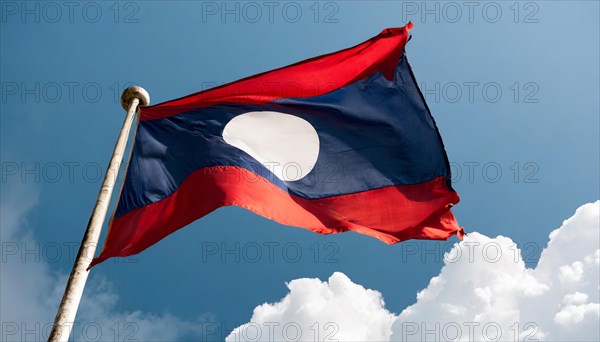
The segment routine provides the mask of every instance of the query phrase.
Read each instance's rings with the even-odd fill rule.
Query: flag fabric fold
[[[308,60],[150,107],[142,107],[124,182],[101,254],[93,260],[90,267],[111,257],[123,257],[139,253],[175,231],[223,206],[239,206],[285,225],[300,227],[322,234],[352,231],[374,237],[389,244],[411,239],[443,239],[464,234],[449,209],[460,200],[450,183],[450,167],[439,131],[418,87],[404,51],[412,24],[387,30],[354,47]]]

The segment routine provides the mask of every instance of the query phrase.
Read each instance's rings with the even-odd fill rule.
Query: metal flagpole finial
[[[127,111],[128,110],[132,100],[135,98],[139,99],[140,103],[140,106],[148,106],[150,103],[150,97],[147,91],[143,88],[139,86],[132,86],[125,89],[122,94],[121,99],[121,104],[123,108]]]

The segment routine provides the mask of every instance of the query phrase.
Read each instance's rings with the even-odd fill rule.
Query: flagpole
[[[69,278],[48,340],[50,342],[59,342],[68,341],[73,326],[77,311],[89,273],[87,269],[95,253],[101,231],[108,209],[112,192],[114,188],[129,136],[132,124],[139,105],[146,106],[150,103],[149,93],[138,85],[125,89],[121,97],[121,104],[127,113],[117,141],[100,190]]]

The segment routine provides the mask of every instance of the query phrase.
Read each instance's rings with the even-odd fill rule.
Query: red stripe
[[[178,99],[140,109],[140,120],[152,120],[171,116],[221,103],[256,104],[269,102],[279,98],[306,97],[313,97],[328,93],[380,71],[387,79],[392,79],[399,57],[403,54],[405,44],[408,40],[408,31],[413,27],[410,21],[406,26],[399,28],[392,28],[384,30],[378,35],[354,47],[333,53],[312,58],[292,65],[253,76]]]
[[[446,239],[455,234],[463,234],[449,208],[460,200],[458,195],[447,187],[444,176],[421,184],[393,186],[357,193],[313,200],[304,199],[290,194],[263,178],[243,168],[226,166],[220,166],[201,169],[191,174],[181,185],[176,192],[158,202],[134,210],[112,221],[101,255],[92,261],[90,267],[108,258],[128,256],[139,253],[175,231],[220,207],[233,205],[242,207],[285,225],[302,227],[321,234],[326,234],[353,231],[374,237],[391,244],[410,239]]]

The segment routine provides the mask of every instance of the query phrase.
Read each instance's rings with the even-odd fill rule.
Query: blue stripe
[[[222,104],[161,119],[140,122],[124,186],[116,213],[116,218],[132,210],[158,201],[175,192],[188,175],[201,168],[213,166],[236,166],[245,168],[266,178],[285,191],[304,198],[313,199],[358,192],[394,185],[418,184],[440,176],[450,177],[447,159],[439,133],[413,77],[407,60],[404,55],[399,61],[394,80],[389,81],[379,73],[348,86],[318,97],[298,99],[281,99],[262,105]],[[263,166],[246,153],[224,142],[222,132],[226,124],[235,116],[252,111],[273,111],[291,114],[303,118],[315,127],[321,143],[318,161],[309,175],[295,182],[284,182],[275,177]]]

